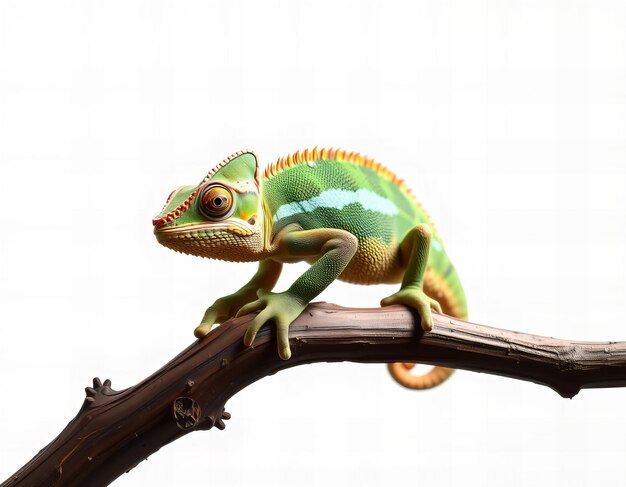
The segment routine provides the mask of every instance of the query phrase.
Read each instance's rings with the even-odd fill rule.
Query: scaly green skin
[[[362,284],[401,282],[401,290],[382,300],[381,305],[400,303],[414,307],[420,314],[422,327],[426,332],[432,329],[431,309],[441,311],[440,304],[425,293],[425,289],[444,304],[444,312],[464,318],[467,312],[464,294],[459,280],[428,217],[401,181],[380,165],[356,154],[336,150],[314,149],[282,158],[261,176],[254,153],[240,152],[228,158],[213,170],[199,185],[178,188],[154,221],[156,237],[163,245],[185,253],[233,261],[260,261],[259,269],[250,281],[237,292],[219,299],[209,307],[195,333],[198,337],[206,335],[213,325],[238,315],[259,312],[248,328],[243,342],[249,347],[263,324],[273,322],[277,327],[279,356],[289,359],[288,327],[305,307],[335,279]],[[278,293],[270,292],[277,282],[283,263],[306,261],[312,265],[285,291]]]

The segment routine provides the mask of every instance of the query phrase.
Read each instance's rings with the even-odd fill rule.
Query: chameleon
[[[247,150],[236,152],[214,167],[199,184],[179,187],[170,194],[162,210],[153,220],[154,232],[158,243],[181,253],[234,262],[258,262],[258,270],[244,286],[235,293],[218,298],[207,310],[193,334],[199,338],[208,334],[214,326],[234,317],[256,312],[244,335],[244,346],[251,346],[259,329],[267,322],[276,325],[278,354],[285,361],[291,357],[288,335],[289,327],[310,302],[336,279],[357,284],[400,284],[400,290],[381,300],[381,306],[400,304],[414,308],[419,315],[421,328],[426,332],[433,329],[431,310],[460,318],[467,317],[466,298],[455,268],[450,261],[431,219],[403,181],[381,164],[368,157],[338,149],[319,149],[315,147],[281,157],[262,172],[255,153]],[[445,367],[436,367],[420,377],[407,372],[412,364],[388,364],[392,376],[404,386],[416,389],[430,388],[446,380],[453,370]],[[311,266],[283,292],[273,292],[284,263],[308,262]]]

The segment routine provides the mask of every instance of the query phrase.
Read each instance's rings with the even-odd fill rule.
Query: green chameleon
[[[291,356],[288,338],[288,328],[310,302],[336,279],[358,284],[401,283],[400,290],[382,300],[381,305],[402,304],[415,308],[419,314],[424,332],[432,329],[431,309],[464,319],[467,313],[465,296],[458,277],[428,216],[401,180],[378,163],[361,155],[340,150],[315,148],[281,158],[262,173],[259,169],[256,155],[250,151],[239,151],[218,164],[197,186],[183,186],[172,192],[161,212],[153,221],[156,239],[165,246],[184,253],[229,261],[259,261],[258,270],[247,284],[233,294],[219,298],[209,307],[194,334],[199,338],[209,333],[213,325],[237,316],[258,312],[245,332],[244,345],[251,346],[259,329],[266,323],[271,322],[277,326],[278,354],[285,360]],[[389,364],[392,375],[403,385],[413,388],[428,388],[441,383],[453,370],[437,366],[423,376],[408,375],[409,364]],[[284,292],[272,292],[284,263],[305,261],[312,265]]]

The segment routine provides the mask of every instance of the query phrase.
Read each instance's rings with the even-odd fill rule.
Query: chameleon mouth
[[[185,254],[221,260],[241,262],[258,260],[257,254],[262,247],[261,236],[252,226],[244,222],[232,220],[224,223],[192,224],[176,227],[154,229],[155,236],[160,244],[175,251]]]
[[[233,233],[242,236],[250,236],[255,232],[255,228],[250,224],[242,220],[235,219],[231,219],[224,222],[197,223],[171,227],[154,227],[154,233],[159,242],[174,239],[196,239],[201,240],[210,239],[220,233],[225,232]]]

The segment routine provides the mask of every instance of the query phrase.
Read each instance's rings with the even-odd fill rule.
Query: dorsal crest
[[[393,182],[404,189],[407,193],[411,192],[402,180],[384,166],[373,159],[355,152],[349,152],[344,150],[331,148],[320,148],[316,147],[314,148],[296,152],[280,158],[265,169],[264,176],[267,180],[279,172],[296,165],[304,164],[320,160],[332,160],[360,165],[368,168],[376,172],[384,178]]]

